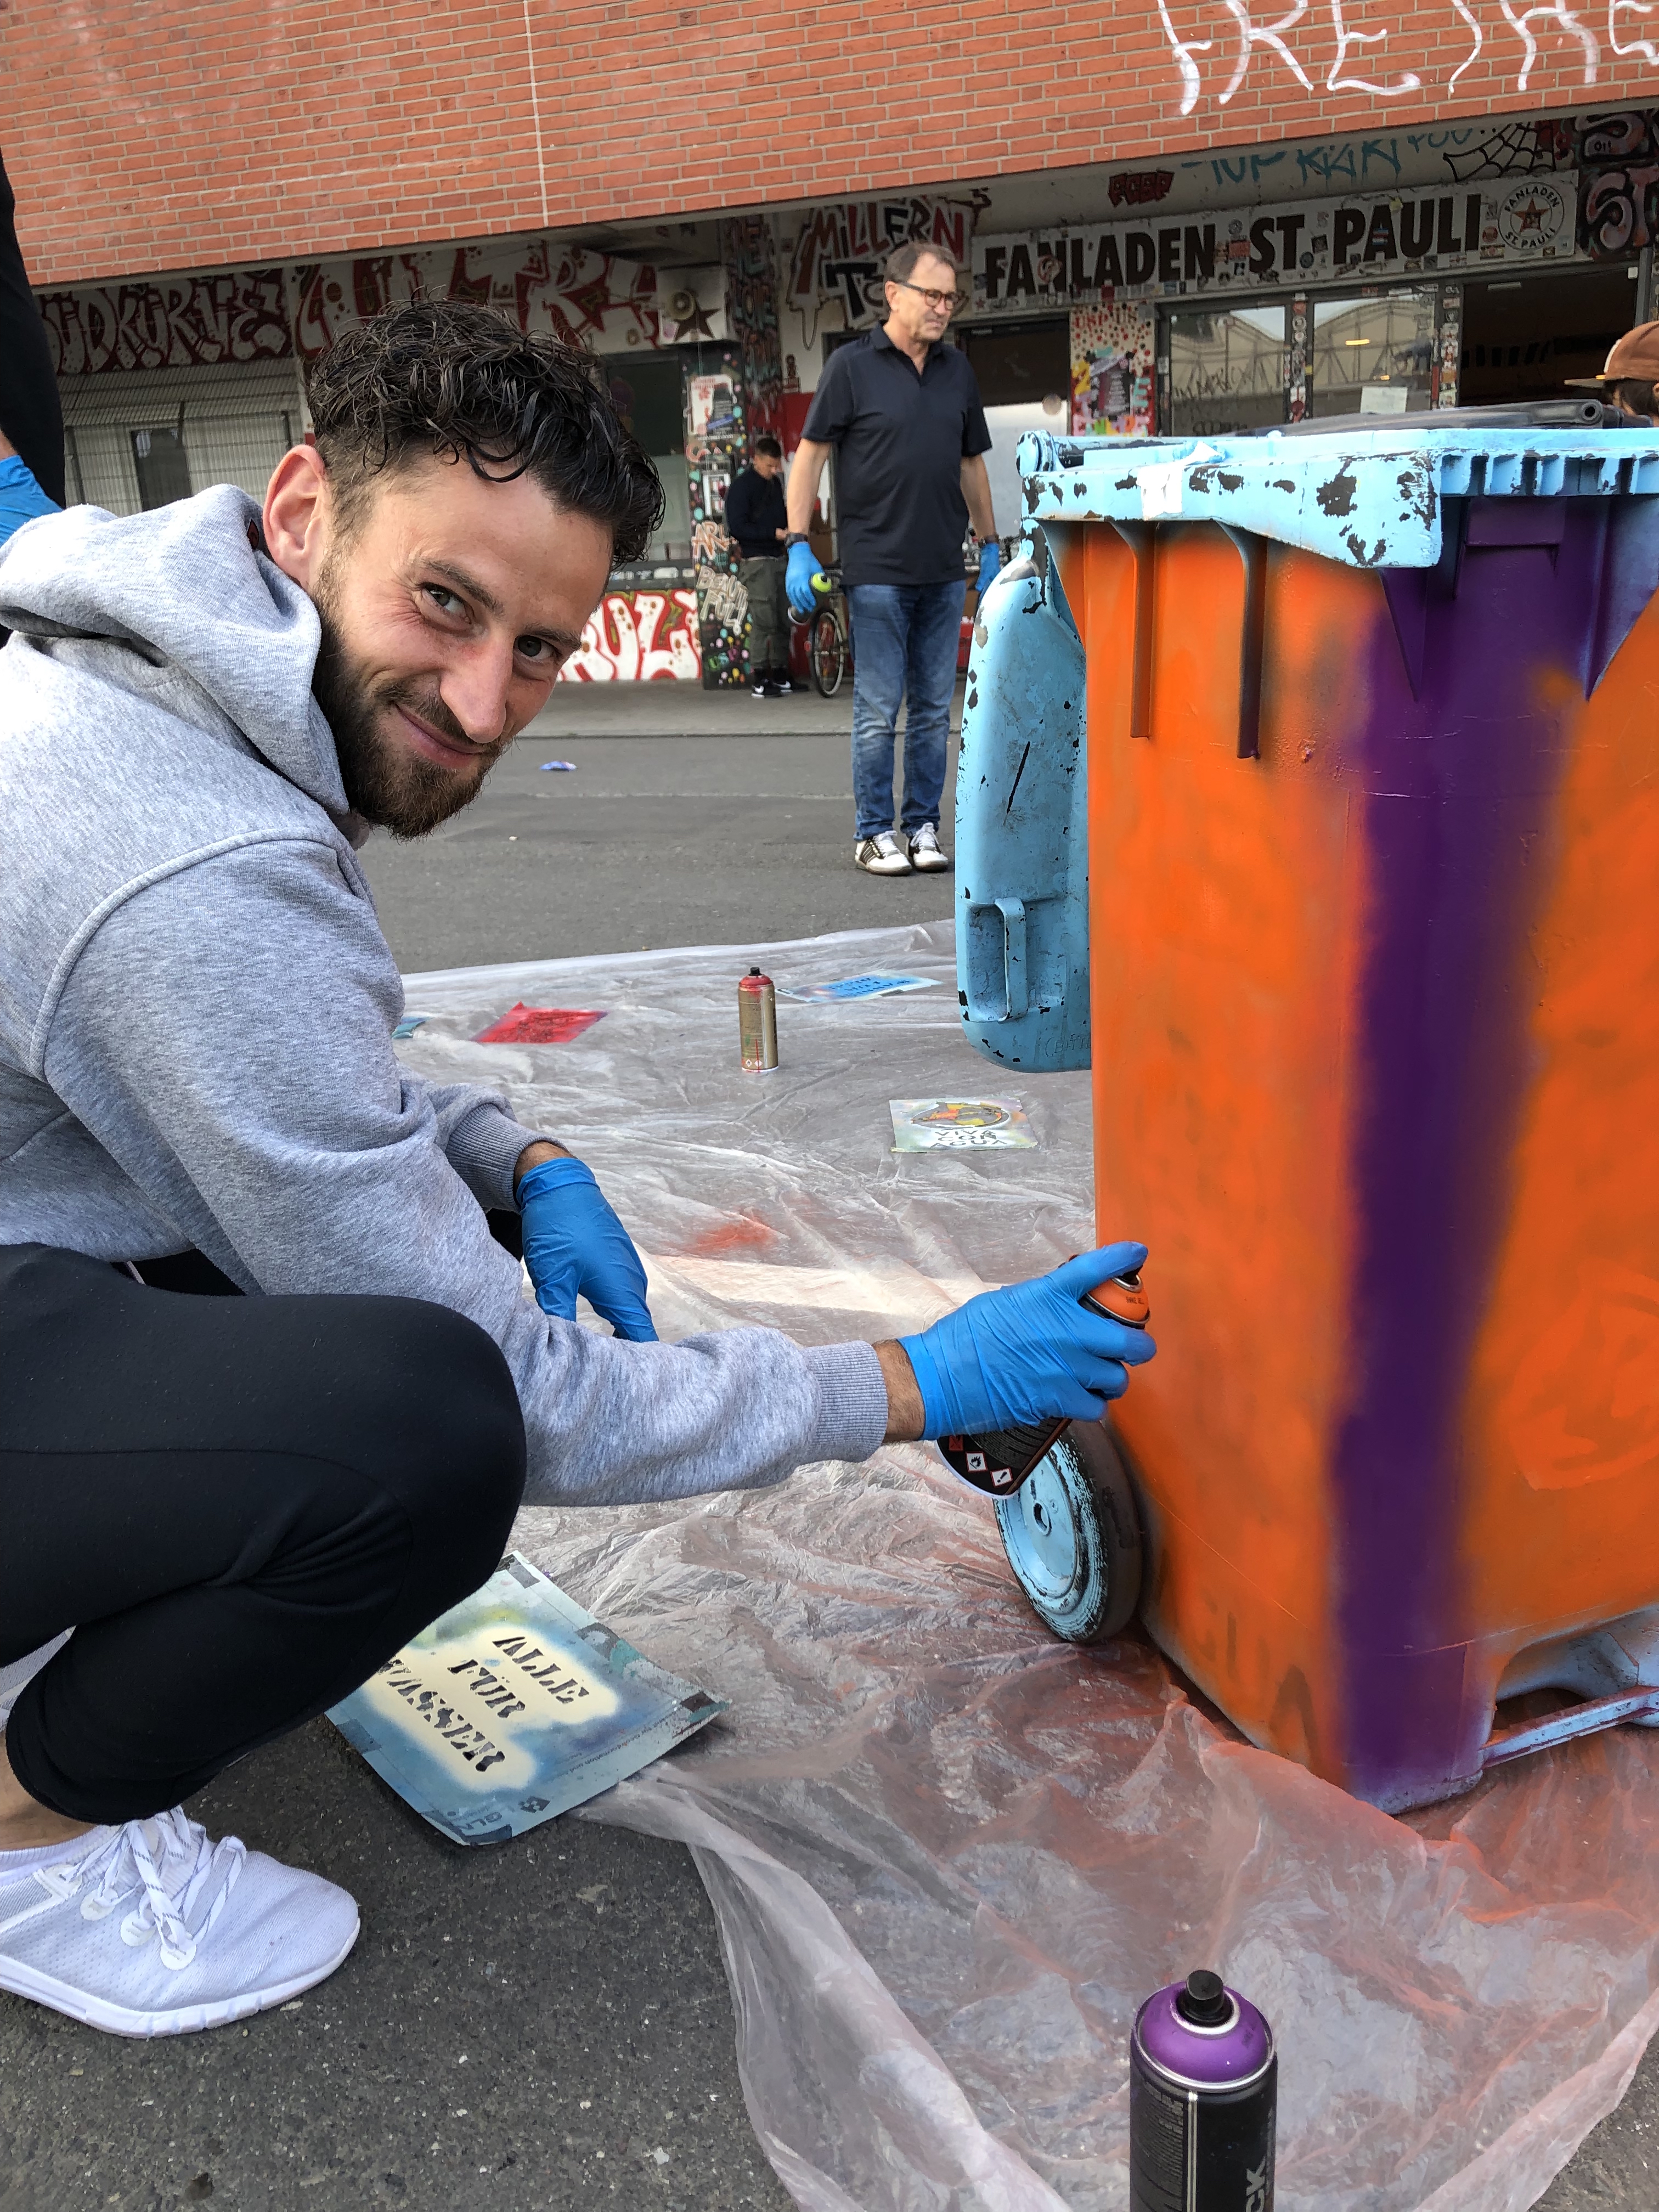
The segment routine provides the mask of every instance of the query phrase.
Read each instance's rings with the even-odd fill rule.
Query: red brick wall
[[[447,0],[404,8],[371,0],[19,0],[0,20],[4,154],[19,194],[19,231],[37,284],[337,251],[866,191],[1204,147],[1410,125],[1429,118],[1659,102],[1659,65],[1612,48],[1659,32],[1622,0],[1572,7],[1508,0],[1515,21],[1531,21],[1539,51],[1523,88],[1524,39],[1493,0],[1237,0],[1257,27],[1288,21],[1283,43],[1310,82],[1305,90],[1279,52],[1259,42],[1231,103],[1220,100],[1240,51],[1239,21],[1223,0],[1164,0],[1176,39],[1194,44],[1195,98],[1182,113],[1182,76],[1156,0],[995,7],[985,0],[854,0],[836,9],[627,6],[612,0],[527,0],[536,47],[542,158],[532,114],[523,0]],[[1348,50],[1345,75],[1393,85],[1412,70],[1422,86],[1396,99],[1339,87],[1337,25],[1388,36]]]

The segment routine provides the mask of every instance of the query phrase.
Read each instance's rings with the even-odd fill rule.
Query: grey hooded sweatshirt
[[[247,1293],[389,1293],[436,1302],[471,1317],[500,1345],[515,1380],[528,1433],[531,1503],[613,1504],[763,1485],[814,1459],[864,1459],[882,1439],[887,1398],[873,1348],[860,1343],[804,1350],[775,1331],[737,1328],[665,1346],[630,1344],[544,1316],[522,1295],[519,1267],[490,1236],[483,1208],[513,1206],[513,1166],[532,1138],[491,1091],[425,1083],[398,1062],[391,1042],[403,989],[354,848],[334,741],[310,689],[320,628],[313,602],[260,551],[257,507],[240,490],[222,486],[163,509],[119,520],[88,507],[27,524],[0,550],[0,622],[16,633],[0,657],[0,1243],[36,1242],[117,1261],[198,1249]]]

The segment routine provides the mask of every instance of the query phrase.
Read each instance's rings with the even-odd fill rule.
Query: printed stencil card
[[[471,1845],[506,1840],[588,1800],[650,1763],[726,1710],[726,1705],[659,1668],[594,1619],[525,1559],[510,1553],[487,1583],[415,1638],[328,1715],[334,1725],[400,1796],[452,1840]]]
[[[892,1152],[904,1153],[946,1150],[1036,1149],[1038,1144],[1019,1097],[969,1099],[934,1097],[890,1101],[893,1133]]]

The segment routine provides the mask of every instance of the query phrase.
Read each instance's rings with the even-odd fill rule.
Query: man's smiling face
[[[492,763],[539,709],[603,591],[612,560],[612,535],[604,524],[561,507],[531,476],[489,483],[461,461],[422,455],[370,480],[343,509],[315,448],[297,447],[283,459],[266,494],[266,540],[274,561],[313,597],[323,629],[313,690],[334,734],[348,800],[362,817],[404,838],[423,836],[471,801]]]

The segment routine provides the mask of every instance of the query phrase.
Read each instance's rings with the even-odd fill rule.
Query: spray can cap
[[[1175,2008],[1182,2019],[1194,2027],[1214,2027],[1226,2024],[1233,2009],[1233,2002],[1219,1975],[1210,1970],[1200,1969],[1188,1973],[1184,1987],[1176,1997]]]

